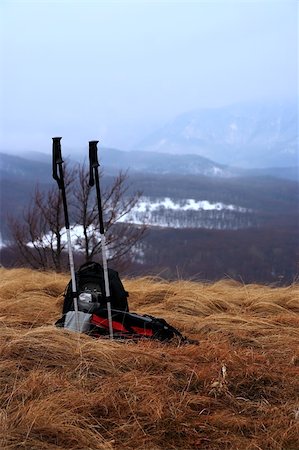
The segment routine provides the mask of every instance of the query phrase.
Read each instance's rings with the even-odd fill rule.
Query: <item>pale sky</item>
[[[236,102],[292,99],[297,98],[298,24],[298,2],[294,0],[271,0],[245,1],[239,0],[199,1],[116,1],[60,0],[54,1],[0,0],[1,79],[0,151],[28,150],[45,151],[50,149],[52,136],[63,136],[64,145],[70,148],[83,148],[91,139],[99,139],[102,145],[128,150],[153,131],[180,114],[195,109],[228,105]]]

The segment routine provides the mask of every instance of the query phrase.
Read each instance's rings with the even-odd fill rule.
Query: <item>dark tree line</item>
[[[237,230],[227,230],[187,229],[183,230],[169,229],[152,229],[143,240],[136,245],[135,252],[135,262],[131,269],[133,273],[142,275],[147,274],[160,275],[165,278],[174,279],[178,277],[212,281],[225,278],[231,278],[248,283],[268,283],[289,284],[298,279],[299,273],[299,228],[294,226],[277,228],[277,226],[270,227],[252,228]]]

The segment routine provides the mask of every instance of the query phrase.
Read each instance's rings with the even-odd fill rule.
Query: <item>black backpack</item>
[[[195,342],[187,339],[176,329],[167,323],[164,319],[146,315],[130,313],[127,298],[129,294],[124,288],[117,272],[111,269],[108,269],[113,334],[115,339],[138,339],[142,338],[157,339],[161,341],[169,341],[176,337],[182,343]],[[109,337],[109,324],[107,306],[107,302],[104,294],[105,292],[104,274],[102,266],[95,262],[89,262],[82,265],[76,273],[78,310],[83,313],[87,313],[89,319],[88,334],[94,337]],[[64,295],[63,316],[54,324],[59,327],[64,327],[66,314],[74,309],[72,286],[71,280],[67,286]]]
[[[91,313],[96,309],[100,307],[105,307],[107,303],[105,296],[105,291],[104,272],[102,267],[99,263],[93,262],[87,262],[81,266],[75,274],[76,279],[78,308],[81,311]],[[117,272],[112,269],[108,269],[108,273],[110,292],[110,296],[111,308],[123,311],[129,311],[127,298],[129,294],[125,290]],[[74,306],[72,288],[72,282],[70,281],[66,288],[64,296],[63,312],[64,316],[68,311],[74,310]]]

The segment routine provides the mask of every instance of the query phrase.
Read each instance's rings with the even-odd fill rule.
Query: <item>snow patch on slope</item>
[[[235,222],[235,217],[226,217],[236,214],[243,216],[252,211],[243,207],[219,202],[213,203],[207,200],[183,199],[177,200],[167,197],[153,200],[148,197],[141,197],[139,201],[131,211],[118,220],[119,223],[130,223],[136,225],[146,224],[150,226],[154,226],[168,228],[198,228],[221,229],[237,229],[241,226]],[[84,240],[83,227],[80,225],[73,225],[70,229],[72,247],[75,251],[80,252],[84,251]],[[57,243],[53,233],[48,233],[33,244],[28,242],[28,247],[48,247],[57,248]],[[91,246],[100,242],[101,236],[98,230],[91,224],[86,231]],[[67,238],[66,229],[62,227],[61,234],[61,245],[66,248],[67,246]],[[250,222],[246,225],[249,226]]]
[[[206,211],[215,210],[222,211],[220,210],[225,210],[241,212],[248,212],[247,208],[244,208],[230,204],[225,204],[220,202],[212,203],[207,200],[184,199],[178,200],[174,200],[168,197],[153,201],[149,198],[143,196],[132,210],[132,211],[122,218],[122,222],[130,222],[135,213],[150,213],[159,210],[164,210],[162,209],[177,211],[198,211],[202,210]]]
[[[230,204],[226,204],[219,202],[213,203],[207,200],[183,199],[175,200],[168,197],[152,200],[147,197],[142,197],[133,209],[119,221],[138,225],[145,223],[151,226],[179,228],[200,228],[205,227],[218,229],[222,226],[220,222],[225,219],[226,214],[241,214],[250,213],[250,210],[242,207]],[[226,229],[227,226],[224,222],[223,225]]]

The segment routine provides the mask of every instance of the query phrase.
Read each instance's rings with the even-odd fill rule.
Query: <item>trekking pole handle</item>
[[[57,181],[59,189],[63,188],[62,187],[62,181],[58,174],[57,168],[59,164],[60,166],[63,162],[61,151],[61,144],[60,142],[62,138],[60,137],[55,137],[51,139],[53,140],[52,160],[52,174],[53,178]]]
[[[92,166],[93,167],[98,167],[99,165],[97,153],[98,149],[97,150],[97,145],[99,141],[90,141],[89,144],[89,153],[90,163]]]
[[[89,156],[90,172],[89,185],[92,186],[94,185],[94,169],[98,167],[99,167],[99,165],[97,153],[97,147],[98,141],[89,141]]]

